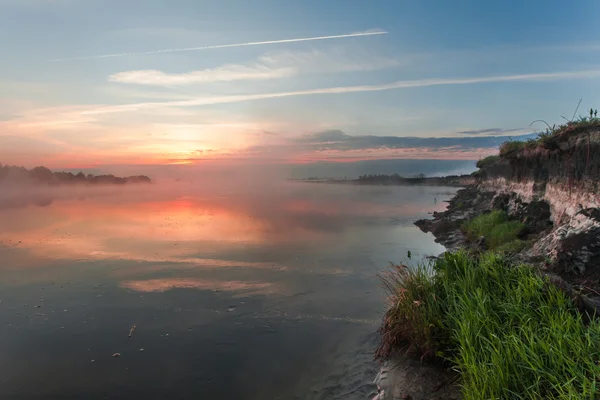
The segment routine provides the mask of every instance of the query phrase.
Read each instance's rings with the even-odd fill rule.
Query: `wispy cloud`
[[[333,150],[340,151],[374,149],[399,149],[426,148],[431,150],[435,150],[452,148],[463,151],[485,148],[497,148],[502,142],[506,141],[506,137],[502,136],[445,137],[434,137],[430,138],[387,136],[365,135],[351,136],[339,130],[331,130],[311,134],[295,139],[295,145],[307,150],[316,151],[329,151]]]
[[[261,143],[239,150],[232,155],[226,157],[227,162],[238,161],[242,162],[281,163],[345,162],[371,160],[412,159],[436,159],[473,160],[497,152],[497,147],[507,139],[501,136],[467,137],[439,137],[429,138],[365,135],[352,136],[338,130],[330,130],[287,139],[277,144],[269,144]],[[192,163],[209,160],[216,161],[226,159],[216,154],[188,154],[186,160]]]
[[[341,46],[337,45],[319,49],[313,49],[309,51],[293,51],[271,52],[259,58],[259,62],[267,65],[278,66],[284,66],[297,68],[300,73],[312,73],[325,72],[329,73],[359,71],[369,71],[397,67],[405,64],[410,60],[407,58],[400,59],[389,57],[385,57],[377,54],[364,46]]]
[[[171,74],[156,70],[144,70],[128,71],[114,74],[109,77],[110,81],[114,82],[135,84],[169,86],[170,85],[183,85],[224,81],[248,80],[280,78],[289,77],[296,74],[293,68],[279,68],[273,69],[263,65],[248,66],[238,65],[226,65],[221,67],[180,74]]]
[[[455,133],[462,134],[471,135],[494,136],[501,136],[510,134],[519,135],[529,133],[531,133],[532,129],[515,128],[511,129],[497,128],[484,128],[486,129],[469,130],[459,131]]]
[[[136,101],[151,100],[164,100],[168,99],[173,100],[182,100],[194,97],[193,95],[187,94],[179,88],[173,88],[167,85],[158,90],[154,90],[140,87],[135,88],[130,86],[112,85],[105,85],[107,86],[102,86],[97,89],[99,93],[113,97],[122,101],[125,98],[134,98],[139,99]]]
[[[405,159],[440,159],[473,160],[496,152],[499,145],[506,140],[506,136],[435,137],[424,138],[416,137],[385,136],[371,135],[349,135],[339,130],[328,130],[285,139],[286,141],[276,145],[260,143],[243,150],[237,156],[250,160],[260,160],[264,161],[275,156],[277,160],[285,160],[292,163],[309,163],[321,161],[334,162],[352,162],[364,160]],[[524,140],[535,135],[525,135]]]
[[[441,138],[429,142],[418,138],[401,138],[390,136],[352,136],[339,132],[328,132],[298,141],[278,144],[283,139],[277,135],[270,135],[267,144],[264,138],[257,139],[256,133],[273,128],[261,123],[245,126],[220,126],[223,120],[218,118],[210,123],[215,126],[178,127],[148,126],[156,115],[198,106],[287,97],[324,94],[336,94],[409,88],[437,85],[455,85],[500,82],[599,78],[600,70],[589,70],[485,77],[428,79],[393,82],[385,85],[347,86],[288,92],[198,97],[189,99],[116,105],[86,105],[31,109],[18,111],[12,116],[0,122],[0,130],[14,136],[28,136],[50,146],[44,145],[44,153],[50,157],[50,147],[78,144],[86,148],[87,152],[71,147],[67,148],[69,157],[87,154],[85,159],[126,159],[133,154],[144,154],[150,159],[174,158],[173,154],[183,154],[192,149],[221,149],[236,152],[251,148],[259,142],[266,147],[264,151],[257,149],[256,160],[280,154],[282,159],[303,152],[297,156],[304,160],[352,157],[357,158],[381,157],[384,153],[391,157],[423,157],[434,150],[436,157],[458,156],[463,157],[472,157],[484,150],[489,151],[499,144],[490,127],[478,131],[463,129],[460,134],[469,135],[459,142]],[[28,146],[24,143],[14,143],[10,146],[2,146],[2,153],[14,158],[26,154]],[[135,111],[142,122],[133,124],[129,115],[125,119],[128,123],[120,127],[116,124],[123,120],[117,116],[104,114]],[[142,136],[149,133],[161,134],[168,133],[168,142]],[[198,147],[198,138],[211,141],[204,147]],[[201,118],[196,121],[185,119],[189,124],[207,123]],[[458,132],[446,132],[448,136],[456,136]],[[241,153],[240,157],[248,156],[252,159],[252,154]],[[274,127],[274,131],[282,132],[286,129]],[[293,132],[306,131],[295,126]],[[79,134],[83,131],[88,132],[85,138]],[[191,110],[196,114],[205,110]],[[107,143],[99,142],[106,136]],[[510,130],[505,130],[498,135],[506,134]],[[50,136],[58,141],[50,141]],[[213,157],[226,157],[220,154]]]
[[[114,82],[134,84],[167,86],[172,85],[187,85],[213,82],[243,80],[270,79],[285,78],[304,73],[329,73],[376,70],[400,66],[405,63],[397,59],[378,56],[363,48],[333,46],[327,49],[296,52],[291,51],[267,53],[254,62],[246,64],[229,64],[214,68],[182,73],[168,73],[156,70],[141,70],[127,71],[114,74],[109,77],[110,81]]]
[[[69,5],[73,3],[73,0],[0,0],[0,6],[6,5],[9,6],[33,6],[54,5]]]
[[[459,85],[508,82],[535,82],[572,79],[588,79],[600,77],[600,69],[595,70],[569,71],[561,72],[505,75],[482,77],[452,78],[434,78],[415,80],[407,80],[378,85],[346,86],[274,93],[270,93],[243,95],[231,95],[225,96],[203,97],[179,101],[142,103],[100,107],[84,112],[84,114],[99,114],[130,111],[137,111],[143,108],[168,106],[177,107],[190,107],[247,101],[324,94],[336,94],[381,91],[410,88],[449,85]]]
[[[119,53],[99,55],[79,57],[62,58],[50,60],[54,62],[59,61],[86,60],[129,56],[150,55],[154,54],[195,51],[228,48],[254,46],[274,44],[289,43],[336,39],[388,34],[388,32],[381,30],[370,30],[366,31],[346,34],[325,36],[286,39],[264,41],[219,45],[179,48],[166,49],[144,52],[137,52]]]

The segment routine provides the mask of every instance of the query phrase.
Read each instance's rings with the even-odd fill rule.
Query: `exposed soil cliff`
[[[460,228],[463,222],[479,214],[495,210],[504,210],[510,218],[521,221],[527,228],[523,238],[529,245],[515,257],[538,267],[577,298],[584,308],[595,309],[597,304],[593,299],[600,297],[600,125],[568,130],[505,155],[479,172],[479,182],[458,192],[445,212],[435,214],[433,220],[421,220],[416,223],[423,231],[432,232],[438,241],[451,249],[465,245],[476,248],[482,243],[469,243],[462,234]]]
[[[501,193],[516,193],[524,202],[545,200],[551,207],[553,221],[559,224],[572,217],[582,209],[600,207],[600,125],[580,129],[572,129],[556,135],[534,146],[529,146],[503,157],[497,162],[482,170],[480,174],[482,188]]]

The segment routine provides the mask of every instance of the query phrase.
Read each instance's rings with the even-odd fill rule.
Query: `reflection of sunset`
[[[141,261],[167,261],[226,266],[227,262],[220,260],[206,260],[185,255],[194,249],[194,243],[216,241],[222,244],[239,242],[248,243],[258,243],[263,240],[261,232],[265,231],[264,223],[258,220],[223,207],[216,203],[177,200],[173,201],[139,203],[134,206],[87,201],[83,202],[58,202],[52,205],[50,214],[46,209],[31,207],[2,213],[3,225],[0,231],[0,242],[27,249],[35,255],[56,258],[113,259],[127,259]],[[241,261],[235,265],[246,264]]]
[[[260,241],[258,235],[263,229],[260,222],[245,215],[240,215],[233,210],[220,206],[218,202],[194,202],[187,200],[138,203],[133,208],[129,205],[121,206],[117,204],[86,203],[80,207],[71,208],[71,204],[60,208],[60,212],[64,212],[65,217],[77,222],[83,219],[105,237],[111,238],[124,237],[143,238],[147,240],[158,242],[217,240],[231,242],[239,241],[248,242],[255,242]],[[85,225],[83,231],[87,233],[89,227]]]
[[[179,265],[188,264],[198,267],[210,267],[245,266],[253,268],[287,268],[280,265],[255,264],[237,261],[220,260],[214,254],[236,247],[267,245],[272,246],[285,243],[309,242],[332,231],[341,229],[350,217],[385,214],[387,208],[350,200],[344,204],[303,196],[292,196],[276,191],[271,194],[260,192],[251,195],[225,192],[222,188],[204,187],[187,195],[170,194],[168,189],[159,188],[140,192],[115,192],[96,197],[82,198],[86,193],[78,193],[70,198],[60,191],[63,196],[46,207],[31,206],[0,210],[0,244],[26,249],[30,255],[41,257],[40,264],[44,264],[44,259],[117,260],[115,259],[152,262],[168,262]],[[207,257],[198,256],[207,253]]]
[[[63,196],[45,207],[29,206],[0,210],[0,249],[9,247],[15,250],[4,257],[27,259],[19,262],[8,262],[0,268],[9,269],[48,265],[49,260],[72,260],[87,261],[120,260],[139,263],[115,272],[123,279],[129,279],[139,273],[157,273],[170,270],[200,270],[240,268],[288,271],[295,269],[292,260],[273,261],[273,253],[286,246],[298,247],[317,242],[332,247],[344,240],[358,240],[352,233],[354,228],[368,220],[385,221],[419,213],[426,209],[442,209],[445,205],[422,204],[424,198],[434,198],[418,189],[408,191],[400,188],[359,188],[349,185],[296,184],[290,188],[275,187],[264,190],[257,188],[249,193],[207,185],[178,187],[171,192],[171,187],[159,187],[130,191],[115,191],[92,197],[92,191],[69,196],[66,192],[57,192]],[[260,258],[247,258],[248,250],[260,251]],[[406,201],[396,201],[396,196],[404,197]]]
[[[172,279],[156,279],[129,281],[121,282],[119,286],[141,292],[162,292],[174,289],[190,289],[207,290],[230,291],[235,292],[239,291],[252,292],[272,292],[275,284],[263,282],[221,281],[213,280],[205,280],[190,278],[174,278]]]

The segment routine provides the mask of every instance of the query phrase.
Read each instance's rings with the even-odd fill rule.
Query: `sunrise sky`
[[[303,164],[324,161],[347,162],[384,159],[475,159],[491,153],[506,136],[514,137],[543,129],[543,125],[528,126],[538,118],[555,124],[571,117],[580,98],[582,110],[600,107],[600,4],[596,1],[410,1],[160,0],[0,0],[0,163],[65,168],[142,164],[262,163]]]

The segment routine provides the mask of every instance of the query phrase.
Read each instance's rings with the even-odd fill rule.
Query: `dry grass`
[[[430,358],[436,356],[436,350],[440,348],[438,333],[441,332],[441,304],[436,296],[431,268],[422,266],[412,269],[404,265],[398,265],[390,268],[387,272],[380,274],[380,278],[390,296],[390,304],[380,331],[382,338],[381,344],[376,351],[376,358],[386,358],[401,350],[407,353],[418,354],[423,358]]]

